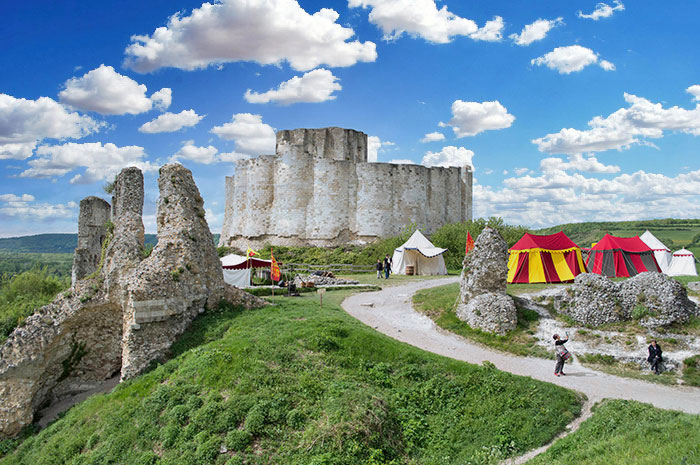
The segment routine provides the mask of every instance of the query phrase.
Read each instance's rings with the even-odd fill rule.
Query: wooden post
[[[326,289],[324,288],[320,288],[316,290],[319,295],[320,299],[320,307],[322,307],[323,297],[324,293],[325,295]]]

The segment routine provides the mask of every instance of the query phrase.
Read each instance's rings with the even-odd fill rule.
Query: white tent
[[[653,250],[655,258],[660,268],[662,273],[666,273],[671,264],[672,256],[671,251],[658,239],[648,230],[644,231],[646,232],[639,237],[647,246]]]
[[[392,271],[396,274],[406,274],[406,266],[413,266],[415,275],[446,275],[447,271],[442,254],[448,250],[436,247],[417,229],[410,238],[400,247],[395,250],[392,259]]]
[[[270,268],[271,264],[271,260],[264,260],[251,257],[249,260],[247,257],[234,254],[229,254],[220,259],[222,264],[224,281],[227,283],[239,288],[251,287],[251,268]]]
[[[681,249],[673,253],[673,257],[671,263],[666,272],[669,276],[697,276],[697,270],[695,264],[695,257],[692,252],[685,249]]]

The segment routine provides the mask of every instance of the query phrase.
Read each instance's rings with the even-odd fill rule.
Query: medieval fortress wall
[[[367,162],[367,135],[358,131],[334,128],[285,130],[277,133],[276,155],[265,155],[238,162],[234,176],[226,178],[226,212],[219,245],[241,248],[258,247],[264,244],[289,245],[335,246],[350,243],[365,243],[379,238],[398,234],[405,225],[416,222],[428,235],[446,223],[466,221],[472,219],[472,170],[468,167],[453,167],[447,168]]]

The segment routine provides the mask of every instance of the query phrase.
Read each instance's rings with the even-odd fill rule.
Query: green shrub
[[[248,431],[235,429],[230,431],[226,434],[225,443],[228,450],[233,451],[242,451],[251,443],[252,439],[252,434]]]
[[[638,304],[633,308],[632,313],[632,318],[636,320],[639,320],[645,317],[650,316],[654,314],[649,308],[642,304]]]
[[[683,380],[685,384],[693,386],[700,386],[700,355],[695,355],[687,358],[683,361]]]

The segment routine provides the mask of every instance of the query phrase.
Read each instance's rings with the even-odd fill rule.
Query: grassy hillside
[[[537,234],[551,234],[562,230],[575,242],[582,247],[590,247],[591,243],[596,242],[607,233],[618,236],[629,237],[641,235],[648,229],[660,240],[673,251],[683,247],[690,248],[697,256],[700,251],[700,219],[678,220],[674,219],[615,222],[593,222],[565,224],[533,231]]]
[[[665,464],[700,464],[700,416],[657,409],[649,405],[631,401],[615,400],[607,400],[595,408],[593,417],[584,422],[578,431],[558,441],[545,453],[528,462],[529,465],[547,465],[586,464],[593,465],[626,464],[652,465]]]
[[[329,293],[320,309],[315,296],[275,299],[276,306],[246,312],[228,307],[202,315],[172,350],[175,358],[147,374],[119,386],[112,394],[96,396],[70,410],[65,416],[19,445],[11,440],[0,444],[7,454],[0,464],[226,464],[354,465],[405,464],[491,464],[547,442],[580,412],[580,401],[573,392],[545,383],[500,372],[491,365],[475,366],[427,353],[382,335],[350,317],[338,306],[347,291]]]

